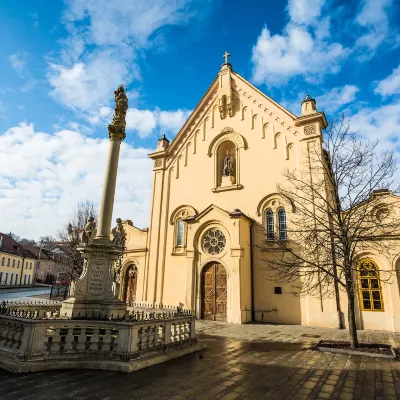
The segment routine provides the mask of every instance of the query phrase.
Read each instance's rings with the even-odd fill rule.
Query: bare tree
[[[23,238],[18,235],[17,235],[13,233],[11,231],[9,235],[17,242],[22,245],[36,245],[36,243],[34,240]]]
[[[60,240],[57,244],[61,249],[64,255],[58,259],[57,266],[59,271],[67,273],[72,281],[76,281],[82,273],[83,263],[83,259],[81,255],[76,249],[80,242],[81,233],[89,217],[93,217],[97,223],[98,213],[94,201],[86,200],[78,203],[75,210],[68,221],[63,228],[58,231],[58,236]]]
[[[348,325],[352,347],[358,347],[355,313],[355,299],[357,298],[358,278],[372,274],[379,281],[391,281],[391,271],[370,269],[367,264],[360,264],[360,254],[373,251],[385,254],[393,263],[396,243],[393,239],[399,239],[400,223],[395,210],[400,204],[387,188],[393,187],[396,168],[396,160],[393,151],[379,152],[378,142],[369,141],[351,130],[343,115],[339,120],[332,122],[324,134],[322,146],[318,144],[311,146],[303,164],[298,169],[284,172],[285,183],[278,185],[278,192],[292,207],[287,232],[280,232],[273,239],[275,250],[269,258],[267,268],[269,278],[291,284],[297,294],[316,294],[321,298],[335,294],[339,313],[340,309],[339,290],[346,292],[348,303]],[[376,299],[376,307],[380,303]]]
[[[46,235],[48,236],[44,236],[40,237],[39,242],[40,247],[46,250],[52,250],[56,245],[56,239],[50,235]]]

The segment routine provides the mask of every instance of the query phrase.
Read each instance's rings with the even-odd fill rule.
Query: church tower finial
[[[232,65],[229,62],[229,57],[231,54],[227,51],[226,50],[223,56],[224,59],[225,57],[225,61],[223,65],[222,63],[221,70],[222,71],[228,68],[228,69],[232,69]]]
[[[317,113],[316,104],[316,103],[315,99],[311,98],[310,98],[309,94],[307,94],[305,100],[303,100],[301,104],[302,108],[302,113],[301,115],[303,116],[312,114]]]

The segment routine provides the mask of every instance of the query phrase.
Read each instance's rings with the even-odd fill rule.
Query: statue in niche
[[[118,222],[116,226],[112,231],[113,238],[112,243],[117,246],[123,247],[125,246],[126,236],[125,230],[124,230],[121,218],[117,218],[116,222]]]
[[[231,155],[229,150],[227,150],[225,160],[224,158],[223,176],[232,176],[233,174],[233,158]]]
[[[90,216],[88,219],[86,224],[81,234],[81,243],[85,245],[87,245],[91,243],[96,233],[96,223],[93,216]],[[71,233],[72,231],[72,226],[69,226],[69,231],[71,228]]]

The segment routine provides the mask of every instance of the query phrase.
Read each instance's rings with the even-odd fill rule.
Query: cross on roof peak
[[[228,64],[229,62],[229,60],[228,59],[231,54],[230,53],[226,51],[223,56],[225,59],[225,64]]]

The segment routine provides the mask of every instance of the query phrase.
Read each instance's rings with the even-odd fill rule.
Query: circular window
[[[226,243],[226,239],[224,235],[220,230],[215,228],[210,228],[204,235],[202,240],[203,248],[205,252],[211,255],[219,254],[224,250]]]
[[[381,207],[383,208],[379,208],[376,212],[376,217],[379,222],[381,222],[386,218],[387,218],[389,214],[389,210],[387,208]]]

